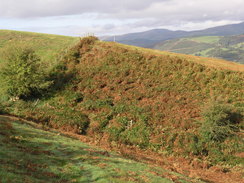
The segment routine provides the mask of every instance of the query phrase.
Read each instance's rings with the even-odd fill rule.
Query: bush
[[[12,47],[5,50],[4,59],[5,62],[3,67],[0,72],[2,89],[3,87],[5,93],[12,98],[25,98],[32,97],[35,95],[40,94],[43,90],[48,88],[52,82],[46,80],[47,78],[41,66],[40,59],[31,48],[24,47],[23,45],[19,47]]]
[[[235,132],[239,130],[238,124],[240,123],[242,117],[240,113],[232,106],[231,105],[223,104],[215,102],[215,103],[209,105],[209,107],[204,110],[202,114],[203,119],[201,128],[200,132],[201,138],[204,142],[221,142],[225,141],[226,138],[232,136]]]
[[[240,152],[241,149],[243,149],[241,145],[243,143],[241,138],[239,137],[237,132],[240,131],[241,126],[242,116],[241,112],[236,109],[233,105],[222,103],[223,102],[214,101],[213,103],[208,103],[202,112],[202,118],[201,125],[199,130],[199,134],[194,134],[190,139],[190,152],[195,155],[199,155],[208,156],[208,159],[213,163],[226,162],[232,164],[236,162],[238,158],[232,155],[235,153]]]

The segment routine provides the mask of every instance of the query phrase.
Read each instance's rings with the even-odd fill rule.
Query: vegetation
[[[208,103],[202,112],[202,117],[201,126],[199,129],[199,135],[194,136],[195,144],[193,147],[193,154],[200,154],[204,156],[209,156],[212,161],[219,163],[223,163],[227,161],[228,163],[237,164],[243,161],[241,158],[234,158],[229,155],[226,151],[232,151],[232,152],[240,150],[244,148],[244,144],[243,140],[240,135],[241,124],[239,123],[243,120],[243,115],[241,115],[240,111],[237,111],[235,107],[229,104],[224,104],[223,102],[216,101]],[[233,142],[227,144],[226,141]]]
[[[3,59],[3,55],[2,54],[6,48],[6,47],[10,47],[16,45],[25,45],[28,47],[32,48],[45,64],[51,67],[54,63],[55,64],[60,53],[66,49],[66,48],[75,44],[79,39],[78,37],[59,36],[59,35],[44,34],[28,32],[17,31],[7,30],[0,30],[0,64]]]
[[[111,42],[102,42],[94,37],[88,37],[80,40],[74,47],[59,56],[59,62],[48,69],[50,78],[53,82],[52,88],[49,89],[47,95],[31,100],[27,98],[14,102],[3,97],[2,102],[5,111],[11,114],[36,121],[43,125],[90,136],[96,141],[102,141],[115,148],[123,145],[151,150],[164,155],[179,156],[191,159],[197,158],[210,161],[211,165],[220,163],[234,166],[240,164],[240,157],[235,155],[243,151],[242,134],[238,131],[243,122],[240,116],[244,114],[243,103],[244,95],[243,91],[244,75],[242,65],[224,61],[156,51],[118,44]],[[210,98],[220,98],[225,101],[223,105],[206,105],[210,108],[202,113],[202,104],[208,102]],[[235,109],[224,107],[231,105]],[[235,110],[240,112],[233,114]]]
[[[220,58],[224,59],[238,62],[243,64],[244,62],[244,46],[243,48],[244,42],[244,36],[242,35],[238,35],[234,36],[209,36],[191,37],[169,40],[158,44],[154,47],[155,49],[171,51],[172,52],[188,54],[199,56]]]
[[[201,132],[202,139],[206,142],[221,142],[225,141],[228,137],[232,136],[234,133],[239,131],[238,124],[241,120],[241,116],[238,112],[234,112],[235,108],[231,106],[220,104],[216,103],[218,104],[207,105],[209,106],[203,112],[203,118],[204,118],[202,123]]]
[[[35,53],[32,49],[18,46],[20,47],[12,47],[6,50],[4,57],[5,60],[4,65],[1,69],[0,74],[2,82],[1,83],[1,87],[5,89],[5,93],[10,97],[15,98],[21,98],[26,97],[24,98],[32,97],[35,95],[40,94],[51,85],[51,81],[47,81],[47,77],[40,63],[40,59]]]
[[[122,44],[138,46],[146,48],[154,48],[155,45],[161,45],[165,43],[167,44],[169,42],[166,40],[173,40],[173,41],[180,38],[190,38],[190,40],[195,39],[196,39],[197,43],[198,41],[206,43],[210,43],[215,41],[218,40],[219,35],[220,36],[224,36],[239,35],[243,34],[244,25],[243,21],[242,23],[229,25],[221,26],[214,27],[202,30],[192,31],[184,31],[182,30],[174,31],[166,29],[155,29],[142,32],[138,32],[121,35],[117,35],[116,38],[116,42],[122,43]],[[114,40],[114,36],[106,37],[106,36],[102,39],[108,41],[112,41]],[[182,53],[186,53],[184,52],[179,52]],[[188,47],[187,45],[186,43],[186,47]],[[191,48],[194,49],[194,47]]]
[[[37,183],[47,182],[51,183],[62,182],[113,182],[117,183],[138,182],[154,182],[171,183],[171,177],[175,177],[175,180],[186,183],[195,182],[201,182],[171,171],[165,170],[155,166],[151,167],[146,164],[136,162],[122,157],[117,154],[108,152],[85,144],[75,139],[63,136],[56,132],[50,132],[31,127],[35,124],[26,124],[21,121],[16,120],[5,117],[0,117],[0,143],[1,147],[0,158],[0,182],[5,183],[20,183],[24,182]]]

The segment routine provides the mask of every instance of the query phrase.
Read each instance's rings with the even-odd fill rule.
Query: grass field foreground
[[[0,116],[0,144],[1,148],[0,155],[0,183],[40,183],[75,182],[84,183],[93,182],[106,183],[110,182],[119,183],[147,182],[154,183],[173,183],[173,179],[179,183],[202,182],[202,181],[188,178],[180,174],[159,168],[155,166],[154,167],[128,159],[123,158],[117,154],[108,152],[94,147],[89,146],[73,138],[63,136],[63,135],[57,132],[44,131],[36,128],[34,123],[28,122],[29,124],[8,117]]]

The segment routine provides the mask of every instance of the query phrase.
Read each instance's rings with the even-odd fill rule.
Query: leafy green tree
[[[32,49],[24,46],[15,47],[9,48],[5,50],[3,67],[0,69],[1,83],[2,87],[7,95],[12,98],[25,98],[32,97],[37,94],[40,94],[43,90],[48,88],[52,82],[46,80],[46,75],[42,66],[39,58]]]

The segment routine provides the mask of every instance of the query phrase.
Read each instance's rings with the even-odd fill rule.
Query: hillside
[[[240,182],[240,167],[243,160],[242,155],[244,146],[242,129],[243,125],[242,115],[244,114],[243,104],[244,94],[243,90],[244,76],[244,65],[217,59],[199,57],[147,49],[110,42],[103,42],[94,37],[89,37],[81,40],[73,47],[62,55],[59,61],[50,74],[50,79],[55,83],[40,97],[32,96],[15,101],[3,100],[0,106],[0,112],[18,116],[35,121],[43,125],[91,137],[97,144],[104,145],[116,150],[128,149],[135,153],[139,149],[146,152],[148,156],[154,153],[158,154],[155,162],[163,156],[182,159],[180,160],[195,169],[202,169],[194,177],[200,177],[205,180],[217,182]],[[186,175],[190,175],[189,170],[180,168],[176,169]],[[214,121],[220,122],[220,124],[212,124],[208,117],[214,117]],[[217,178],[225,176],[224,180]],[[215,167],[220,165],[220,169]],[[230,173],[224,175],[226,171]]]
[[[173,183],[172,178],[175,181],[190,183],[194,182],[203,183],[203,181],[192,179],[175,172],[167,170],[157,167],[137,162],[130,159],[127,159],[115,153],[111,153],[83,143],[76,139],[63,135],[56,131],[45,131],[37,128],[36,125],[30,122],[25,122],[8,117],[0,116],[0,143],[1,147],[0,166],[0,183],[21,183],[25,182],[36,183],[79,182],[112,182],[117,183],[150,182]]]
[[[3,52],[7,47],[11,47],[11,45],[25,45],[33,48],[43,61],[44,62],[48,64],[53,63],[56,61],[57,54],[60,53],[63,49],[68,47],[72,45],[80,39],[76,37],[61,36],[57,35],[46,34],[27,32],[18,31],[6,30],[0,30],[0,61],[2,60],[2,56]]]
[[[238,35],[234,36],[210,36],[192,37],[176,39],[174,39],[162,42],[153,47],[156,49],[168,51],[172,52],[188,54],[207,57],[215,57],[227,60],[238,62],[244,64],[244,35]]]
[[[164,41],[178,38],[204,36],[226,36],[243,34],[244,32],[244,22],[241,23],[214,27],[202,30],[192,31],[173,31],[165,29],[156,29],[143,32],[124,34],[126,35],[116,35],[116,42],[117,42],[130,45],[138,46],[148,48],[152,48],[157,44],[159,44]],[[107,41],[112,41],[114,40],[114,36],[110,36],[112,37],[105,37],[104,40]]]

